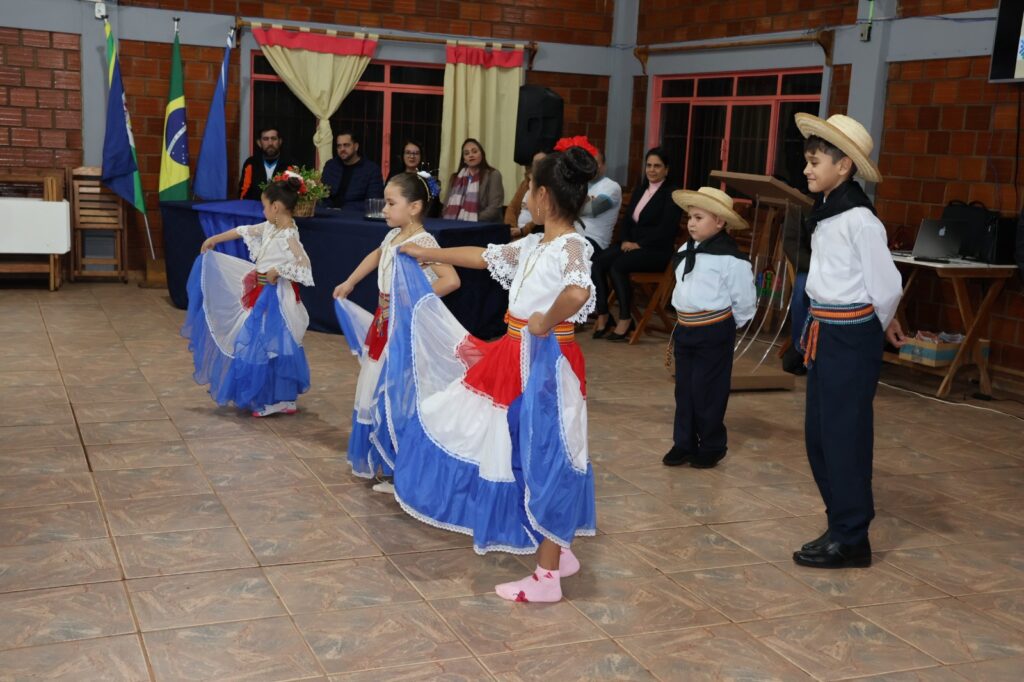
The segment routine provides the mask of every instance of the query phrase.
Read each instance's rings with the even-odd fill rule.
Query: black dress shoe
[[[616,325],[616,321],[610,317],[609,317],[608,321],[603,328],[595,328],[592,338],[595,339],[599,339],[603,338],[611,332],[613,331]]]
[[[663,457],[662,463],[667,466],[679,466],[684,464],[691,459],[692,455],[688,452],[679,447],[673,446],[669,452]]]
[[[817,538],[802,545],[801,551],[806,552],[819,550],[827,544],[828,544],[830,534],[828,528],[824,533]]]
[[[794,552],[793,559],[796,564],[808,567],[832,569],[866,567],[870,566],[872,560],[870,542],[866,539],[859,543],[853,544],[845,544],[831,541],[816,550]]]
[[[625,333],[619,334],[612,332],[606,335],[604,339],[611,341],[622,341],[629,338],[635,329],[636,325],[635,321],[631,320],[629,325]]]
[[[691,467],[697,469],[706,469],[715,467],[726,456],[726,452],[724,451],[720,453],[699,455],[694,457],[690,464]]]

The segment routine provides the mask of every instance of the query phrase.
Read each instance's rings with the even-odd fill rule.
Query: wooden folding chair
[[[641,312],[634,299],[632,314],[634,318],[638,320],[636,327],[629,340],[630,345],[636,344],[644,332],[651,334],[654,330],[670,334],[675,323],[666,309],[674,287],[674,272],[670,263],[662,273],[630,273],[630,281],[634,286],[634,291],[647,295],[648,302]],[[656,315],[662,326],[653,330],[649,328],[650,323]]]
[[[118,196],[100,184],[100,168],[80,167],[72,170],[70,182],[72,221],[72,261],[70,275],[72,282],[77,277],[95,277],[116,278],[127,282],[127,231],[122,201]],[[94,257],[86,254],[86,234],[107,234],[113,236],[113,257]]]

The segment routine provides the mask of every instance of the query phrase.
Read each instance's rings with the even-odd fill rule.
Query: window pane
[[[753,96],[776,95],[778,86],[778,77],[775,75],[767,75],[765,76],[757,76],[741,77],[738,79],[737,94],[740,96]]]
[[[664,81],[662,85],[662,97],[692,97],[694,92],[694,84],[693,79],[675,79]]]
[[[253,81],[253,140],[257,137],[261,126],[276,126],[283,139],[282,154],[286,160],[310,167],[315,165],[315,151],[312,140],[315,129],[315,118],[302,103],[288,88],[284,83],[271,81]],[[251,154],[256,149],[253,142],[247,151]]]
[[[253,73],[260,75],[276,75],[276,73],[265,56],[258,54],[253,59]]]
[[[361,157],[370,159],[379,164],[382,160],[382,146],[384,93],[371,91],[354,90],[343,101],[339,109],[331,118],[332,129],[337,133],[347,129],[352,131],[361,139],[359,151]]]
[[[734,172],[764,174],[766,169],[771,109],[770,105],[759,105],[755,106],[733,106],[730,128],[730,138],[728,148],[728,169]]]
[[[661,108],[661,128],[659,140],[670,156],[672,163],[669,170],[669,180],[672,185],[681,187],[683,183],[685,165],[683,161],[686,149],[690,104],[678,103],[674,104],[664,104]]]
[[[710,172],[721,168],[721,148],[725,130],[726,106],[698,106],[693,108],[693,119],[688,164],[687,189],[695,189],[708,184]]]
[[[803,153],[803,137],[796,126],[794,115],[799,112],[817,115],[819,110],[819,102],[785,102],[780,104],[778,127],[776,132],[777,140],[773,174],[805,193],[809,193],[806,177],[802,174],[805,164]]]
[[[734,79],[731,77],[725,77],[721,78],[713,78],[701,79],[698,81],[697,90],[698,96],[703,97],[731,96],[733,93],[733,83]]]
[[[383,64],[371,64],[368,65],[360,79],[360,82],[384,82],[384,75],[385,69]]]
[[[784,75],[782,81],[782,94],[786,95],[801,94],[820,94],[822,81],[822,73],[811,73],[809,74],[798,74]]]
[[[403,144],[410,139],[420,144],[423,152],[421,168],[435,172],[439,165],[443,95],[435,95],[396,93],[392,96],[391,121],[391,162],[390,169],[403,168]]]
[[[401,66],[391,66],[390,79],[392,83],[443,87],[444,83],[444,69],[440,68]]]

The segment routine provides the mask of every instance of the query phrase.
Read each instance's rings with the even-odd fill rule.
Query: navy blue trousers
[[[884,334],[877,316],[865,322],[851,325],[820,324],[816,357],[807,375],[805,438],[810,467],[826,508],[831,540],[853,545],[867,538],[869,524],[874,517],[872,486],[873,442],[873,402],[881,369]]]
[[[735,319],[730,318],[711,325],[696,327],[677,326],[673,334],[675,369],[675,396],[674,445],[692,455],[701,458],[723,455],[727,449],[727,432],[724,420],[729,397],[736,331]]]

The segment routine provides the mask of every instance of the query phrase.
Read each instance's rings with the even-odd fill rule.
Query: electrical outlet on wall
[[[94,15],[97,19],[101,19],[107,16],[106,8],[105,3],[101,2],[96,2],[94,9]]]

